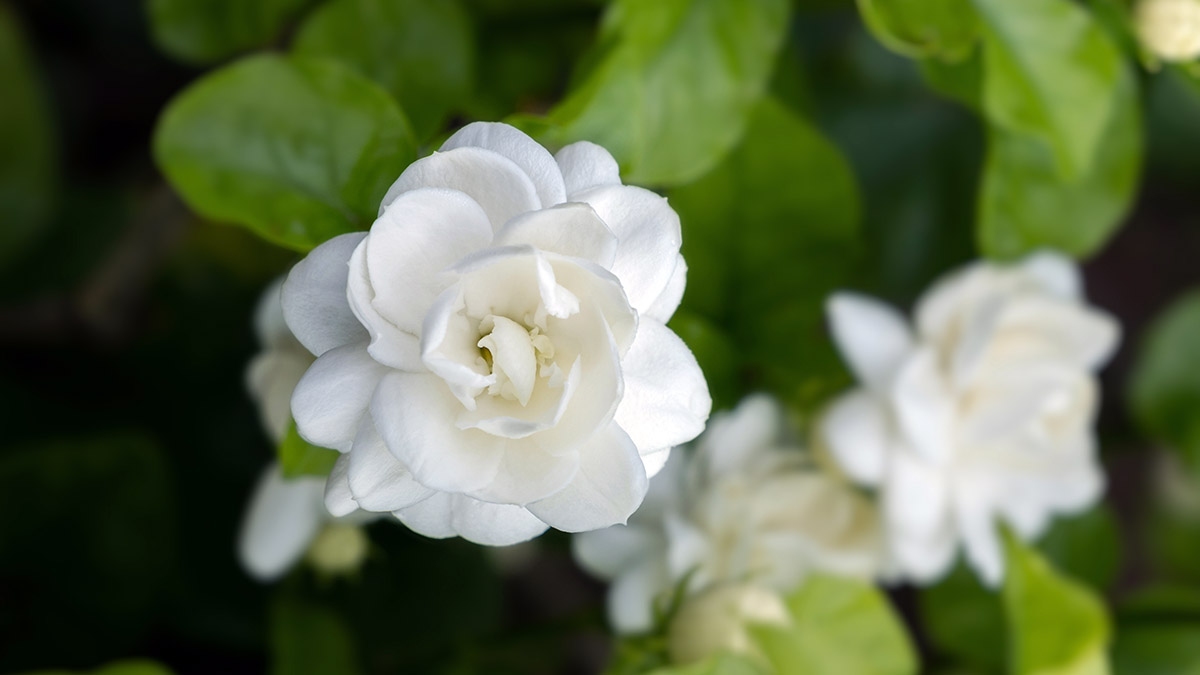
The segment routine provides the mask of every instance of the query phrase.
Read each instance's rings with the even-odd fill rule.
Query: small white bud
[[[1182,62],[1194,60],[1200,55],[1200,0],[1140,0],[1135,11],[1135,23],[1138,36],[1145,48],[1164,61],[1171,62]]]

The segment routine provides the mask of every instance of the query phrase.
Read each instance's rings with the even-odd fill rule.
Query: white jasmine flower
[[[1162,60],[1169,62],[1183,62],[1193,60],[1200,56],[1200,0],[1140,0],[1135,9],[1134,16],[1137,35],[1145,48]]]
[[[937,283],[918,303],[914,327],[889,306],[862,296],[838,293],[827,305],[836,343],[862,385],[833,403],[821,424],[824,443],[847,473],[861,484],[878,489],[892,561],[900,573],[919,583],[934,581],[949,571],[959,542],[964,544],[968,560],[988,584],[997,585],[1002,577],[1003,556],[996,521],[1007,522],[1019,536],[1029,540],[1044,531],[1052,514],[1080,511],[1099,498],[1103,482],[1092,428],[1098,402],[1098,384],[1092,373],[1108,360],[1118,340],[1118,326],[1109,315],[1084,304],[1078,272],[1071,260],[1043,252],[1011,266],[978,262]]]
[[[778,592],[750,584],[735,584],[717,585],[686,600],[672,619],[667,632],[668,653],[673,664],[686,664],[701,661],[723,651],[739,654],[766,665],[766,659],[752,637],[749,628],[753,625],[787,626],[792,620],[784,599]]]
[[[778,403],[763,395],[744,400],[735,411],[715,416],[690,457],[676,455],[652,482],[650,496],[628,524],[577,536],[573,543],[577,561],[595,575],[612,580],[608,605],[610,622],[621,633],[641,632],[652,628],[655,603],[669,596],[686,577],[690,592],[730,583],[747,583],[777,591],[792,591],[811,571],[870,578],[878,573],[882,550],[877,520],[872,505],[838,477],[820,470],[800,448],[786,442],[783,415]]]
[[[329,509],[340,516],[357,508],[392,513],[413,530],[431,537],[459,536],[483,544],[504,545],[530,539],[549,527],[578,532],[624,522],[643,500],[648,475],[663,465],[671,447],[698,435],[712,406],[703,377],[687,346],[665,326],[682,297],[686,268],[679,254],[681,226],[662,196],[620,183],[616,163],[604,149],[586,142],[568,146],[554,156],[513,126],[477,123],[458,131],[436,153],[412,164],[389,189],[370,232],[341,235],[316,248],[291,271],[282,291],[287,322],[302,344],[319,357],[297,386],[291,405],[300,435],[313,444],[342,451],[325,493]]]
[[[254,328],[262,350],[251,360],[246,373],[247,387],[257,407],[265,430],[272,441],[277,444],[283,440],[291,421],[290,402],[295,386],[315,359],[296,339],[286,325],[281,302],[281,289],[283,282],[282,276],[265,289],[256,307],[254,318]]]

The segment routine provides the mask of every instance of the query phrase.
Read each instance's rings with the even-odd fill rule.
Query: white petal
[[[335,237],[316,247],[290,271],[282,288],[282,307],[287,324],[300,343],[316,356],[333,348],[364,339],[365,331],[352,312],[346,298],[348,267],[347,262],[356,246],[367,235],[361,231]]]
[[[616,185],[591,189],[578,195],[577,201],[588,202],[618,238],[615,259],[610,269],[621,282],[631,306],[644,314],[668,286],[675,269],[681,241],[679,217],[663,197],[642,188]]]
[[[547,498],[528,505],[530,512],[556,529],[571,532],[587,531],[625,522],[641,503],[646,493],[648,482],[642,462],[633,443],[619,427],[613,423],[597,434],[580,449],[580,467],[573,480],[562,490]]]
[[[652,478],[660,472],[664,468],[670,457],[671,453],[671,448],[667,448],[653,451],[640,455],[648,477]]]
[[[350,259],[347,298],[351,310],[370,335],[370,342],[367,351],[376,360],[393,368],[415,372],[423,369],[420,356],[420,339],[418,335],[401,329],[380,314],[374,305],[375,297],[369,278],[366,253],[370,238],[366,238],[357,246]]]
[[[251,575],[262,581],[278,578],[300,559],[316,534],[325,517],[322,502],[323,478],[306,477],[288,481],[283,478],[278,465],[273,462],[263,473],[253,493],[239,537],[239,556],[243,565]]]
[[[486,214],[493,232],[517,214],[540,208],[542,204],[532,180],[516,163],[500,154],[482,148],[462,147],[444,152],[436,152],[411,164],[390,187],[381,204],[380,215],[404,193],[422,188],[441,188],[462,192],[478,204]]]
[[[918,585],[924,586],[936,583],[952,570],[957,548],[957,534],[949,525],[926,538],[903,532],[888,532],[890,553],[893,557],[892,561],[901,571],[906,579]]]
[[[445,384],[434,375],[391,372],[382,379],[370,405],[370,410],[379,432],[391,453],[406,466],[418,482],[432,489],[453,492],[468,492],[484,488],[496,477],[504,453],[498,439],[476,430],[460,430],[454,424],[461,405],[446,388]]]
[[[954,271],[937,280],[922,296],[917,303],[914,314],[919,335],[925,340],[934,341],[952,340],[959,316],[965,309],[979,305],[982,299],[995,292],[998,282],[997,269],[989,263],[976,262]]]
[[[403,331],[419,336],[427,310],[452,279],[444,272],[452,265],[467,255],[489,245],[492,235],[487,217],[477,204],[461,192],[449,190],[421,189],[406,193],[394,200],[373,226],[366,251],[366,266],[374,296],[372,303],[379,314]]]
[[[950,518],[950,494],[946,476],[905,452],[897,452],[891,459],[881,501],[885,519],[891,527],[895,527],[900,536],[927,538],[935,534],[946,525]]]
[[[397,460],[388,450],[376,428],[373,420],[368,416],[361,424],[349,455],[348,486],[356,501],[361,508],[371,511],[394,511],[407,507],[432,495],[433,491],[417,483],[405,466]]]
[[[1025,298],[1008,306],[1001,320],[1001,331],[1035,337],[1026,340],[1030,358],[1047,358],[1071,363],[1088,370],[1097,369],[1110,359],[1119,342],[1120,327],[1115,318],[1105,312],[1078,305],[1040,298]]]
[[[887,464],[888,455],[893,442],[887,413],[876,397],[863,389],[856,389],[838,398],[827,409],[819,422],[819,433],[838,464],[852,480],[867,486],[876,486],[882,481]]]
[[[890,399],[899,426],[912,449],[928,461],[938,463],[946,461],[952,451],[952,436],[955,412],[955,401],[948,390],[939,370],[936,355],[929,348],[916,351],[904,364],[897,375],[893,384]]]
[[[394,516],[410,529],[417,533],[430,538],[442,539],[457,536],[456,532],[452,525],[453,509],[455,496],[449,493],[439,492],[423,500],[393,513]]]
[[[563,176],[555,159],[544,147],[516,128],[502,123],[476,122],[465,126],[452,135],[440,148],[442,152],[461,147],[478,147],[495,152],[511,160],[527,174],[535,187],[542,206],[547,207],[564,202],[566,198]]]
[[[256,355],[247,368],[247,387],[254,398],[265,428],[273,441],[277,444],[282,441],[292,420],[290,405],[292,394],[298,382],[313,362],[313,356],[297,344],[291,349],[271,349]]]
[[[348,474],[350,463],[350,456],[346,454],[338,457],[325,483],[323,499],[325,507],[330,515],[337,518],[345,517],[358,510],[358,505],[351,492],[348,481]]]
[[[960,493],[957,514],[967,560],[985,586],[992,588],[998,587],[1003,578],[1004,568],[1004,558],[997,529],[997,524],[992,513],[983,502],[966,493]]]
[[[588,204],[573,202],[520,215],[507,222],[496,235],[494,245],[515,245],[526,244],[541,250],[589,260],[607,269],[612,265],[616,253],[617,239],[615,235]]]
[[[779,404],[770,396],[759,394],[745,397],[733,411],[719,413],[712,418],[697,445],[698,459],[702,458],[711,479],[728,473],[744,471],[753,456],[774,448],[780,440],[783,430],[783,412]]]
[[[562,491],[579,474],[580,458],[577,452],[560,453],[556,454],[523,439],[506,441],[503,456],[495,475],[489,484],[479,489],[468,492],[471,497],[490,502],[507,504],[528,505],[532,508],[531,503]]]
[[[253,321],[257,338],[262,346],[267,347],[287,344],[295,339],[287,325],[283,312],[282,301],[282,286],[287,275],[286,274],[271,282],[263,292],[255,308]]]
[[[687,266],[681,254],[677,259],[675,267],[665,289],[651,304],[644,314],[647,317],[666,323],[671,319],[681,302],[685,291],[687,275]]]
[[[621,184],[618,163],[607,150],[596,144],[584,140],[565,146],[555,154],[555,158],[561,170],[565,184],[567,196],[572,197],[583,191],[594,187]]]
[[[520,506],[505,504],[494,504],[473,499],[460,495],[454,496],[451,525],[459,536],[474,543],[491,546],[507,546],[530,540],[546,531],[547,525]]]
[[[1059,253],[1047,249],[1030,254],[1019,265],[1020,270],[1037,281],[1045,290],[1062,299],[1077,300],[1082,298],[1082,282],[1077,265],[1069,258]]]
[[[671,591],[671,581],[667,575],[664,562],[656,557],[645,560],[617,578],[609,588],[608,603],[609,622],[617,632],[625,634],[643,633],[653,628],[653,607],[658,598]]]
[[[292,411],[299,435],[311,444],[344,452],[348,450],[377,385],[388,369],[372,359],[367,353],[365,342],[338,347],[327,352],[317,359],[297,384],[292,396]]]
[[[640,324],[632,345],[622,360],[622,372],[625,384],[625,392],[614,417],[640,450],[651,451],[682,444],[695,438],[704,428],[712,403],[704,376],[691,352],[683,341],[663,324],[654,320],[644,319]]]
[[[913,339],[905,319],[890,306],[863,295],[848,293],[836,293],[828,300],[826,308],[837,347],[860,382],[877,391],[885,389],[905,358],[913,348]]]
[[[571,538],[573,556],[580,566],[592,575],[610,581],[653,553],[664,544],[661,537],[648,528],[625,525],[616,525],[611,527],[577,534]]]

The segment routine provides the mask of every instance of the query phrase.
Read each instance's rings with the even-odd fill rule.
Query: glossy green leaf
[[[26,250],[47,222],[55,193],[56,164],[54,132],[46,103],[29,50],[23,38],[20,25],[8,5],[0,3],[0,90],[3,100],[0,104],[0,226],[0,267],[5,266]]]
[[[397,99],[408,116],[419,139],[428,139],[440,130],[448,114],[463,105],[472,88],[474,51],[469,19],[456,0],[334,0],[321,6],[300,26],[292,50],[299,55],[335,58],[374,80]]]
[[[265,45],[282,32],[284,25],[311,1],[308,0],[147,0],[147,10],[152,37],[160,49],[178,60],[195,64],[205,64],[215,62],[247,50]]]
[[[809,577],[786,601],[793,623],[786,628],[762,625],[751,628],[756,642],[778,673],[853,673],[863,675],[916,673],[916,658],[904,628],[884,595],[872,585],[863,581],[825,576]]]
[[[1110,635],[1109,619],[1103,602],[1087,587],[1061,574],[1035,551],[1010,536],[1006,536],[1006,574],[1002,594],[1011,642],[1011,672],[1015,675],[1104,675],[1108,673],[1106,650]]]
[[[725,653],[714,656],[701,662],[688,665],[663,667],[650,671],[647,675],[766,675],[763,670],[745,658],[734,654]]]
[[[271,609],[271,675],[307,675],[311,673],[333,673],[349,675],[359,672],[353,636],[348,627],[339,615],[330,609],[298,600],[282,599]]]
[[[1128,392],[1128,400],[1135,417],[1148,434],[1180,454],[1190,468],[1200,477],[1200,353],[1196,350],[1200,342],[1200,291],[1193,290],[1170,305],[1147,330],[1139,346]]]
[[[304,475],[312,475],[327,476],[332,468],[338,456],[337,451],[312,445],[299,436],[294,422],[291,422],[283,441],[278,445],[277,456],[284,478],[292,478]]]
[[[668,0],[662,1],[616,0],[604,18],[601,37],[589,71],[563,103],[550,112],[550,119],[558,126],[551,138],[559,142],[590,140],[607,148],[618,160],[628,181],[642,184],[675,185],[695,179],[711,169],[736,144],[756,103],[762,97],[785,33],[789,8],[787,0]]]
[[[1105,129],[1095,157],[1074,179],[1066,179],[1058,169],[1052,152],[1041,139],[992,125],[989,131],[988,150],[979,198],[977,232],[980,248],[989,257],[1011,259],[1040,248],[1054,248],[1081,258],[1091,256],[1110,239],[1131,206],[1140,178],[1143,145],[1140,107],[1132,74],[1122,68],[1122,75],[1111,88],[1119,99]]]
[[[905,56],[922,58],[933,57],[955,61],[964,57],[971,51],[979,35],[978,20],[969,0],[858,0],[858,7],[864,22],[878,40],[890,49]]]
[[[828,294],[846,283],[858,256],[859,218],[858,192],[854,178],[841,153],[802,118],[771,99],[756,110],[744,141],[722,164],[703,178],[670,194],[671,203],[680,214],[683,230],[683,253],[689,264],[689,283],[682,307],[726,328],[740,355],[743,384],[751,388],[765,386],[793,402],[815,396],[816,390],[839,384],[842,370],[825,333],[823,304]]]
[[[337,64],[319,60],[264,55],[247,58],[200,79],[171,102],[161,117],[154,137],[154,153],[159,166],[190,207],[209,219],[244,225],[270,241],[303,251],[344,232],[367,229],[375,217],[384,192],[415,155],[414,141],[404,115],[386,93],[371,81]]]
[[[1097,149],[1109,128],[1117,107],[1120,80],[1127,69],[1115,44],[1085,9],[1070,0],[972,0],[983,23],[985,73],[983,103],[989,119],[1005,131],[1041,138],[1051,147],[1055,171],[1066,180],[1084,175],[1093,164],[1100,162]]]

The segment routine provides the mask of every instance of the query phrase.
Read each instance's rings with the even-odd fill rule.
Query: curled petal
[[[300,380],[292,394],[291,405],[299,435],[310,443],[344,452],[348,450],[377,385],[388,369],[375,361],[367,354],[364,343],[343,346],[329,351],[317,359]]]
[[[346,298],[348,267],[347,263],[356,246],[367,235],[361,231],[337,236],[316,247],[290,271],[282,289],[281,302],[286,323],[299,342],[317,357],[333,348],[364,339],[365,331],[352,312]]]
[[[616,252],[617,238],[589,205],[582,203],[568,203],[551,208],[522,214],[509,221],[496,235],[494,245],[515,245],[526,244],[541,250],[591,261],[607,269],[612,265]]]
[[[642,320],[632,345],[621,362],[626,391],[616,411],[615,419],[638,447],[648,452],[681,444],[695,438],[703,429],[711,409],[712,403],[704,376],[691,352],[679,337],[663,324],[653,320]]]
[[[417,483],[407,468],[390,453],[375,427],[374,421],[368,416],[361,424],[348,457],[348,487],[354,499],[362,509],[381,512],[398,510],[416,503],[432,495],[433,491]]]
[[[567,200],[563,176],[555,159],[544,147],[516,128],[503,123],[475,122],[465,126],[453,134],[439,149],[444,152],[462,147],[477,147],[492,151],[510,160],[524,171],[533,184],[543,208],[558,204]]]
[[[618,164],[609,152],[599,145],[584,140],[563,147],[554,157],[562,172],[567,196],[572,198],[582,192],[595,187],[621,184]]]

